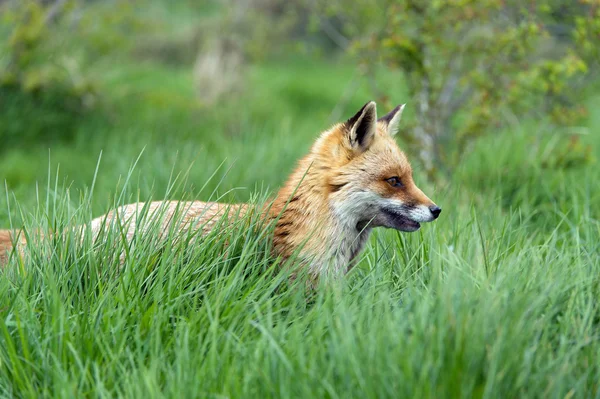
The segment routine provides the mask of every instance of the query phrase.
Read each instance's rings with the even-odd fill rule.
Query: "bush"
[[[410,95],[411,108],[416,111],[416,123],[409,128],[410,143],[419,151],[426,168],[434,177],[436,170],[452,168],[459,163],[468,144],[489,130],[495,130],[508,120],[528,117],[543,118],[550,117],[556,124],[570,124],[586,113],[583,108],[575,106],[573,82],[588,71],[587,59],[580,50],[588,47],[597,29],[597,1],[587,0],[572,11],[581,13],[576,19],[578,30],[567,30],[569,36],[577,40],[561,41],[550,33],[550,27],[555,27],[558,7],[553,0],[529,2],[490,0],[465,1],[443,0],[426,3],[412,0],[365,0],[356,4],[343,1],[323,4],[321,12],[334,13],[344,20],[345,34],[352,39],[354,52],[360,57],[369,75],[375,76],[377,68],[383,65],[403,72]],[[388,102],[393,93],[378,93],[379,101]]]
[[[58,3],[47,5],[41,2],[30,1],[23,3],[9,2],[4,6],[6,10],[3,29],[9,33],[6,40],[0,44],[4,55],[0,69],[0,118],[4,121],[0,126],[0,141],[3,149],[16,145],[51,139],[67,139],[72,137],[77,121],[81,114],[93,106],[96,93],[93,83],[81,73],[79,61],[61,46],[55,26],[62,23],[68,10],[67,6],[60,8]]]
[[[24,2],[11,0],[4,3],[0,2],[0,108],[0,149],[15,145],[23,145],[50,140],[67,140],[72,138],[82,117],[96,108],[99,98],[98,86],[89,73],[89,59],[97,59],[100,55],[105,56],[124,46],[126,36],[134,33],[138,26],[135,22],[135,11],[129,2],[118,2],[114,4],[94,4],[77,0],[58,1],[32,0]]]

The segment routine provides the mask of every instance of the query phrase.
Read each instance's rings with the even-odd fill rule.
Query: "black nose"
[[[433,205],[429,207],[429,208],[435,219],[437,219],[439,216],[442,210],[441,208],[436,205]]]

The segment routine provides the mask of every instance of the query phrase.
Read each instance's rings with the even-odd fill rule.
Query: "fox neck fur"
[[[310,274],[315,276],[343,274],[352,267],[354,258],[360,253],[371,232],[371,226],[358,226],[356,221],[336,212],[335,205],[328,200],[332,189],[324,175],[331,171],[332,166],[329,160],[319,157],[318,153],[312,152],[301,160],[296,169],[279,192],[271,208],[271,217],[276,219],[273,240],[273,245],[276,253],[286,258],[292,256],[296,250],[300,261],[308,265]]]

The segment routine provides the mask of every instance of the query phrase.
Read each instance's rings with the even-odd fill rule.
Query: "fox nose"
[[[436,220],[439,216],[442,210],[439,206],[435,205],[433,205],[429,207],[429,209],[433,215]]]

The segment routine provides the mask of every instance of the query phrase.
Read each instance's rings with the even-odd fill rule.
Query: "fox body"
[[[302,266],[309,268],[308,272],[316,278],[326,275],[342,275],[348,271],[363,248],[373,227],[385,227],[407,232],[419,230],[420,223],[434,221],[442,211],[413,182],[410,163],[393,138],[397,131],[404,105],[399,106],[378,120],[375,102],[369,102],[347,121],[336,125],[321,134],[308,153],[299,163],[272,203],[262,211],[263,216],[274,222],[273,248],[276,255],[286,258],[296,253]],[[123,206],[91,221],[91,229],[94,235],[116,223],[120,224],[128,240],[141,233],[137,222],[143,209],[149,219],[160,212],[161,232],[174,228],[182,231],[199,230],[200,235],[210,231],[223,216],[229,218],[243,216],[250,209],[248,204],[228,204],[200,202],[157,201],[147,204],[139,203]],[[0,230],[0,264],[7,262],[9,251],[16,242],[21,252],[25,243],[22,237]]]

